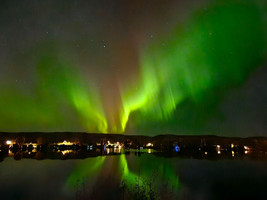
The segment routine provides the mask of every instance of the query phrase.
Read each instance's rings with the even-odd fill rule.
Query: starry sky
[[[261,0],[181,0],[177,1],[145,0],[94,0],[90,1],[72,0],[3,0],[0,4],[0,131],[31,131],[72,131],[155,135],[160,134],[209,134],[231,136],[250,136],[267,135],[267,37],[267,0]]]

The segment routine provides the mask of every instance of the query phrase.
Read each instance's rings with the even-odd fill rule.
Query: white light
[[[8,140],[6,142],[7,145],[11,145],[12,143],[12,141]]]
[[[153,144],[151,143],[147,143],[146,147],[153,147]]]

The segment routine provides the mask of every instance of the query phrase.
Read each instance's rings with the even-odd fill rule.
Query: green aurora
[[[144,189],[145,194],[148,195],[151,186],[158,191],[163,187],[167,187],[169,191],[175,191],[179,192],[179,188],[181,187],[172,162],[168,159],[164,158],[160,158],[145,154],[140,157],[133,158],[127,158],[126,154],[121,154],[118,158],[117,156],[111,157],[98,157],[94,158],[86,159],[80,162],[74,169],[69,176],[66,185],[68,189],[75,189],[77,186],[77,181],[78,179],[80,184],[89,184],[86,181],[90,180],[90,184],[95,184],[97,180],[93,177],[97,177],[101,179],[100,174],[105,172],[105,170],[107,174],[111,168],[114,172],[118,172],[114,174],[118,177],[118,183],[121,182],[121,187],[126,187],[128,191],[133,191],[137,184]],[[150,182],[153,185],[149,185]],[[119,163],[119,166],[116,164]],[[134,162],[132,161],[134,158]]]
[[[169,36],[154,44],[150,45],[142,51],[141,58],[141,62],[142,72],[140,84],[137,90],[134,90],[136,83],[131,84],[134,86],[122,90],[123,108],[121,120],[122,126],[124,130],[131,112],[138,111],[138,117],[135,118],[139,124],[148,119],[158,121],[167,121],[171,119],[175,110],[179,110],[179,104],[185,101],[190,101],[196,104],[203,104],[210,97],[216,100],[216,95],[234,86],[241,84],[248,76],[253,69],[259,65],[263,58],[263,53],[266,47],[265,38],[261,16],[259,9],[254,3],[222,3],[216,4],[206,10],[197,12],[189,21],[184,28],[179,27],[175,29]]]
[[[171,164],[168,159],[164,158],[159,159],[155,157],[149,157],[149,159],[148,160],[148,155],[143,155],[138,159],[135,160],[135,165],[139,166],[138,168],[139,170],[134,171],[130,169],[129,165],[126,158],[125,154],[120,155],[120,163],[122,174],[122,179],[124,179],[125,184],[129,187],[134,187],[139,178],[142,178],[142,183],[152,179],[154,178],[154,179],[158,178],[167,182],[172,189],[178,189],[179,187],[179,179],[176,174],[174,168]],[[156,173],[158,177],[154,177]]]
[[[67,64],[59,61],[57,57],[50,55],[52,53],[43,53],[43,56],[37,61],[38,81],[36,85],[35,91],[38,91],[33,95],[25,95],[13,89],[6,90],[9,92],[2,92],[2,97],[0,101],[2,106],[0,113],[5,116],[5,120],[0,121],[2,129],[12,122],[23,129],[23,126],[28,126],[31,124],[38,129],[43,126],[51,126],[55,128],[65,121],[73,121],[73,119],[66,119],[65,114],[66,106],[72,112],[74,116],[78,116],[78,120],[88,131],[93,130],[105,133],[107,130],[107,123],[103,112],[100,98],[98,92],[84,83],[77,73],[69,67],[69,63]]]
[[[61,49],[55,44],[43,44],[28,53],[38,52],[38,59],[34,60],[37,77],[34,83],[34,87],[23,92],[18,88],[6,83],[0,85],[1,96],[0,101],[1,108],[0,113],[1,117],[0,126],[2,131],[44,131],[48,130],[61,131],[75,131],[78,126],[88,132],[121,133],[140,128],[145,130],[151,127],[180,125],[187,128],[189,112],[193,121],[197,118],[196,127],[201,126],[205,119],[213,113],[214,108],[220,101],[221,97],[231,88],[240,86],[258,66],[263,63],[266,56],[266,9],[253,1],[217,1],[202,9],[198,9],[182,24],[176,24],[170,32],[164,34],[159,38],[139,48],[139,62],[140,72],[134,80],[130,79],[119,85],[119,107],[114,109],[108,109],[107,100],[103,97],[96,80],[92,77],[85,77],[81,71],[74,70],[77,64],[69,57],[64,56]],[[196,108],[202,108],[199,112]]]

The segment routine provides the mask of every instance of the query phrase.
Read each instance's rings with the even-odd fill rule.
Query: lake
[[[1,199],[98,199],[182,199],[186,200],[201,199],[205,200],[212,199],[267,199],[267,160],[252,159],[248,157],[238,157],[215,159],[210,160],[205,158],[201,159],[160,156],[156,154],[129,152],[124,154],[100,156],[83,159],[67,159],[63,160],[55,159],[49,159],[39,160],[27,158],[16,160],[12,157],[6,157],[0,164],[0,187]]]

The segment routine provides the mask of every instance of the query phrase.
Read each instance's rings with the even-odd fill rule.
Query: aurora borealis
[[[247,0],[189,1],[103,1],[42,1],[41,2],[29,1],[2,1],[0,8],[0,95],[0,131],[76,131],[112,133],[146,134],[150,135],[170,133],[175,134],[212,134],[233,136],[266,135],[267,131],[266,102],[267,93],[266,52],[267,2]]]

